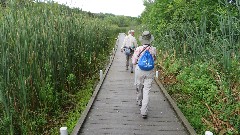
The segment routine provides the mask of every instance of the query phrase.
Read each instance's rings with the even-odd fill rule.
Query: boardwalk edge
[[[177,115],[179,117],[183,124],[186,128],[190,135],[197,135],[196,131],[195,131],[186,118],[178,107],[174,100],[173,100],[166,90],[163,86],[162,83],[158,80],[159,79],[155,77],[155,81],[162,91],[167,99],[170,103]]]
[[[88,113],[91,108],[93,103],[94,103],[96,97],[103,83],[110,68],[113,62],[117,49],[118,43],[118,38],[116,41],[115,48],[113,48],[112,56],[108,65],[105,70],[102,80],[100,80],[98,84],[95,88],[94,92],[86,107],[84,111],[81,115],[81,116],[73,130],[71,134],[72,135],[79,135],[80,133],[81,128],[87,117]]]

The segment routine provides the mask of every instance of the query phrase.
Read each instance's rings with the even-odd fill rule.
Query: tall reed
[[[11,1],[6,8],[0,9],[3,11],[0,15],[0,61],[0,77],[1,81],[0,86],[0,129],[3,134],[42,134],[45,126],[51,123],[51,118],[57,115],[61,112],[62,107],[67,106],[68,102],[63,99],[68,98],[68,94],[74,94],[84,85],[86,78],[90,78],[102,67],[103,63],[112,47],[113,40],[117,33],[117,29],[101,20],[91,18],[77,9],[73,9],[54,3],[43,3],[27,2],[20,4],[16,4],[15,1]],[[68,76],[75,76],[75,79],[69,80]]]

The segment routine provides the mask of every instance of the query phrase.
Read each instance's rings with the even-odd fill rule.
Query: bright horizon
[[[116,15],[122,15],[127,16],[136,17],[140,16],[143,11],[144,11],[145,7],[143,4],[143,0],[52,0],[60,4],[64,4],[70,7],[73,7],[81,9],[84,11],[88,11],[92,13],[110,13]]]

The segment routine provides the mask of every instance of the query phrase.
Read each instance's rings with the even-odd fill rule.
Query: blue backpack
[[[149,50],[146,50],[139,60],[138,63],[138,65],[141,70],[148,71],[153,69],[154,67],[154,61],[153,57],[150,53]],[[145,50],[147,47],[144,49]]]

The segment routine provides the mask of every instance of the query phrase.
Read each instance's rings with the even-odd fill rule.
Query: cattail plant
[[[60,112],[62,106],[66,106],[66,99],[68,95],[76,93],[84,85],[87,77],[89,79],[101,69],[112,47],[112,42],[117,33],[117,28],[112,26],[101,20],[95,18],[91,18],[78,10],[69,8],[55,3],[42,3],[26,1],[22,4],[17,4],[14,0],[8,2],[7,7],[2,9],[4,11],[0,13],[0,68],[0,119],[1,117],[0,128],[2,134],[42,134],[45,125],[48,125],[52,117]]]

